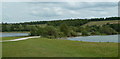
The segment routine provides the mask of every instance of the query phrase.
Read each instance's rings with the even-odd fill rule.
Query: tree
[[[104,26],[100,28],[99,27],[99,31],[102,33],[108,34],[109,35],[116,34],[117,32],[115,30],[108,26]]]
[[[82,33],[83,36],[87,36],[90,35],[88,31],[83,30]]]
[[[70,30],[68,26],[64,23],[65,24],[61,24],[60,27],[60,31],[64,33],[66,37],[67,36],[70,36],[70,31],[68,30]]]
[[[38,28],[34,26],[32,27],[31,27],[30,31],[30,35],[33,36],[38,36],[39,35]]]
[[[120,33],[120,29],[118,28],[120,28],[120,24],[110,24],[107,26],[109,26],[115,30],[119,33]]]
[[[34,27],[32,28],[30,33],[32,34],[30,35],[38,35],[44,37],[53,38],[57,38],[58,36],[59,31],[54,27],[52,26],[48,26],[44,27],[36,26],[38,27]]]
[[[46,35],[50,37],[50,38],[53,37],[51,38],[56,38],[58,36],[57,29],[55,27],[51,26],[47,26],[43,29],[46,30]]]

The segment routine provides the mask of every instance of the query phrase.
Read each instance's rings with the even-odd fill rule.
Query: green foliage
[[[78,27],[92,21],[100,21],[113,20],[119,20],[120,18],[120,17],[109,17],[107,18],[96,18],[92,19],[94,18],[88,19],[70,19],[62,20],[48,21],[34,21],[30,22],[18,23],[2,23],[2,32],[6,32],[15,31],[30,31],[30,27],[33,26],[37,26],[35,25],[40,26],[44,26],[48,25],[55,26],[59,26],[64,23],[69,26],[72,26],[77,27],[78,25]]]
[[[103,33],[110,35],[118,33],[113,29],[108,26],[104,26],[100,28],[99,27],[99,31],[102,33]]]
[[[76,33],[78,32],[76,32],[72,30],[71,32],[70,30],[70,36],[74,37],[79,35]]]
[[[109,26],[115,30],[120,33],[120,28],[119,30],[120,26],[120,22],[119,24],[108,24],[108,26]]]
[[[32,27],[30,31],[30,35],[33,36],[34,35],[35,36],[39,35],[39,32],[37,27]]]
[[[45,34],[48,34],[44,36],[50,36],[52,38],[56,38],[58,34],[57,31],[57,29],[55,27],[51,26],[47,26],[43,29],[46,30]]]
[[[61,24],[60,27],[60,31],[64,33],[66,36],[70,36],[70,32],[69,27],[65,24]]]
[[[57,34],[57,29],[52,26],[40,27],[36,26],[38,27],[33,27],[30,32],[32,36],[33,35],[39,35],[44,37],[55,38],[57,37],[58,33]]]
[[[60,38],[65,37],[65,34],[62,32],[58,31],[58,36],[56,36]]]
[[[86,36],[90,35],[88,31],[82,31],[82,35],[85,36]]]
[[[35,36],[39,36],[37,35],[49,38],[57,38],[66,37],[77,36],[77,33],[72,29],[74,28],[71,28],[65,24],[63,24],[59,27],[49,26],[41,27],[37,26],[32,28],[30,32],[31,34],[29,35]]]
[[[95,35],[105,35],[103,34],[110,35],[117,34],[117,32],[118,31],[114,30],[118,28],[113,29],[115,28],[109,27],[114,25],[106,24],[108,25],[98,26],[94,26],[96,25],[83,27],[79,26],[81,27],[69,26],[68,25],[64,23],[62,24],[61,25],[56,27],[57,26],[50,26],[42,27],[38,27],[38,26],[34,28],[33,26],[33,30],[30,31],[32,31],[31,34],[32,35],[39,35],[44,37],[53,38],[69,37],[71,37],[79,36],[79,34],[80,34],[84,36]]]
[[[30,31],[30,35],[33,36],[41,36],[51,38],[67,37],[72,37],[76,36],[81,35],[81,34],[86,36],[87,35],[100,35],[104,34],[109,35],[116,34],[120,33],[119,26],[120,28],[119,24],[115,23],[107,23],[106,19],[107,20],[112,20],[112,19],[116,21],[120,19],[119,17],[110,17],[108,18],[102,18],[86,19],[68,19],[64,20],[48,21],[37,21],[33,22],[17,23],[12,23],[10,24],[6,23],[2,23],[2,32],[10,32],[14,31],[12,32],[17,31],[15,32],[20,31]],[[104,24],[99,26],[97,25],[92,25],[88,26],[90,25],[82,26],[82,25],[87,23],[92,21],[95,21],[95,24],[99,24],[97,23],[103,22]],[[106,21],[105,23],[102,21]]]
[[[69,37],[73,36],[77,36],[76,29],[76,27],[72,27],[67,25],[64,23],[65,24],[61,24],[60,27],[60,31],[63,32],[65,36]]]

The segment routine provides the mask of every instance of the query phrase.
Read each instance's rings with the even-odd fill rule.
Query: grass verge
[[[17,37],[1,37],[3,41],[4,40],[11,40],[20,38],[29,37],[27,36],[21,36]]]

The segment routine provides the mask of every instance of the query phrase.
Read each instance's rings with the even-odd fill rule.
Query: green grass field
[[[3,45],[3,57],[117,57],[118,55],[118,43],[102,43],[88,42],[72,41],[68,40],[56,39],[38,38],[34,38],[36,39],[30,39],[21,41],[13,42],[4,42]],[[9,37],[9,39],[13,39],[11,38]]]
[[[117,22],[120,21],[120,20],[111,20],[109,21],[96,21],[88,22],[88,23],[83,25],[83,26],[87,26],[98,25],[98,26],[103,25],[108,23],[113,24],[119,23]]]

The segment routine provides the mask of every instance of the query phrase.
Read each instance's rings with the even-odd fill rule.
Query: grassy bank
[[[111,20],[107,21],[92,21],[85,24],[82,26],[89,26],[96,25],[100,26],[108,23],[111,24],[118,24],[118,23],[120,20]]]
[[[87,42],[73,41],[67,40],[53,39],[41,38],[37,38],[35,39],[31,39],[22,41],[12,42],[4,42],[3,45],[3,57],[116,57],[118,54],[118,44],[116,43],[103,43]]]

